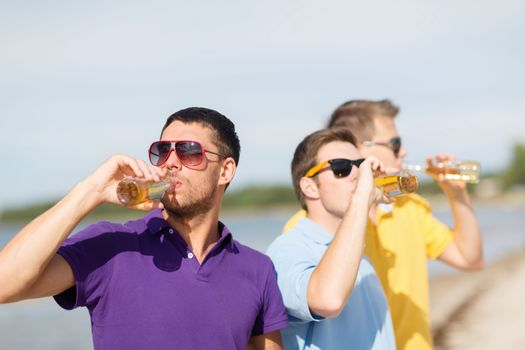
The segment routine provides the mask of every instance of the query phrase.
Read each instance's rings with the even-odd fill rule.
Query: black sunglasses
[[[378,145],[387,147],[391,149],[397,158],[401,149],[402,145],[401,137],[397,136],[392,138],[387,142],[366,141],[361,142],[365,146],[369,146]]]
[[[338,159],[334,159],[325,161],[318,164],[314,166],[306,172],[305,177],[312,177],[316,175],[329,163],[331,169],[336,177],[345,177],[349,175],[351,171],[353,166],[359,167],[364,160],[364,158],[353,160],[340,158]]]

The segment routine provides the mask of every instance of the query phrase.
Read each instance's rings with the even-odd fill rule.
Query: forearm
[[[308,286],[307,298],[309,306],[316,314],[326,317],[334,317],[338,315],[346,303],[352,292],[355,282],[362,254],[369,208],[367,196],[360,196],[356,194],[353,199],[343,218],[334,238],[320,262],[312,274]]]
[[[479,225],[475,215],[467,192],[464,190],[457,193],[451,194],[448,197],[454,219],[454,240],[458,249],[465,260],[467,266],[471,267],[475,267],[483,262],[482,243]]]
[[[67,195],[54,206],[24,227],[4,248],[0,253],[0,295],[3,299],[7,299],[11,296],[21,294],[35,282],[43,272],[62,243],[70,234],[83,217],[98,205],[96,194],[89,185],[84,181],[75,186]]]

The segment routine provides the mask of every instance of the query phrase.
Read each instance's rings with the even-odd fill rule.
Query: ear
[[[218,185],[226,185],[232,181],[234,177],[236,171],[236,167],[234,159],[230,157],[228,157],[223,161],[220,172],[218,181]]]
[[[319,197],[319,193],[318,186],[316,182],[313,178],[303,177],[302,176],[299,183],[301,190],[306,198],[311,199],[318,199]]]

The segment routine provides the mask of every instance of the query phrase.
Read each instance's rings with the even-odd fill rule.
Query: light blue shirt
[[[327,350],[350,349],[396,349],[395,340],[390,312],[382,287],[371,263],[366,256],[362,258],[353,292],[348,302],[338,317],[325,319],[312,313],[308,307],[306,295],[308,282],[312,273],[319,263],[333,238],[333,234],[314,222],[302,217],[294,228],[278,237],[270,246],[267,253],[273,261],[278,275],[278,283],[283,296],[290,323],[289,327],[281,331],[285,349],[320,349]]]

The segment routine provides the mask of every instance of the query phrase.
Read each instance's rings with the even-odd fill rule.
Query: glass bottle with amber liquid
[[[423,163],[411,163],[403,165],[403,169],[413,172],[424,172],[430,175],[436,175],[443,174],[445,178],[449,180],[462,181],[468,183],[476,184],[479,183],[480,171],[481,167],[479,162],[475,161],[446,160],[448,161],[435,162],[422,164]]]
[[[117,186],[116,193],[119,200],[124,206],[132,206],[152,200],[159,200],[164,195],[165,191],[169,189],[171,185],[170,183],[165,181],[155,182],[141,180],[134,178],[126,178],[121,180]]]
[[[391,175],[387,175],[381,176],[374,178],[374,185],[382,190],[384,194],[388,197],[393,197],[405,194],[412,193],[416,191],[418,187],[418,181],[417,177],[407,172],[402,172],[397,174]]]

